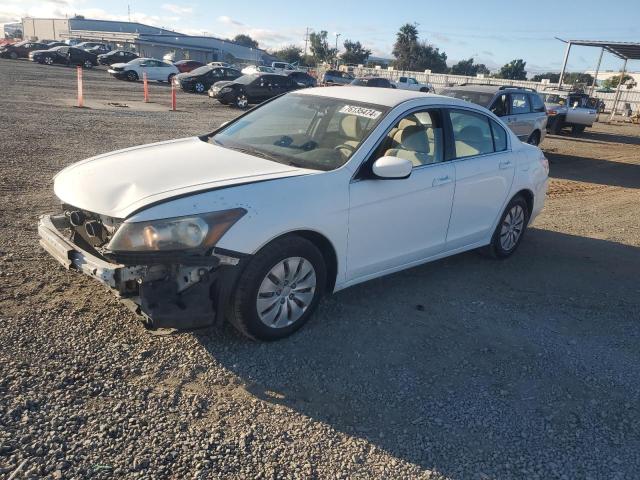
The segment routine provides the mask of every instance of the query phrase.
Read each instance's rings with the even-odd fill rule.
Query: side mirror
[[[407,178],[410,176],[413,166],[412,162],[406,159],[390,156],[385,156],[378,159],[373,163],[372,170],[375,176],[380,179],[402,179]]]

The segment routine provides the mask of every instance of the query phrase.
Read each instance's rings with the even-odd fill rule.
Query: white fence
[[[386,78],[390,80],[395,81],[402,76],[414,77],[420,82],[432,84],[437,93],[446,87],[457,85],[464,83],[475,84],[506,85],[533,88],[540,92],[546,89],[553,89],[558,84],[543,84],[539,82],[512,80],[492,78],[481,78],[474,76],[467,76],[406,71],[368,68],[354,68],[353,73],[356,76],[366,76],[371,75]],[[618,104],[618,113],[625,103],[629,103],[633,111],[640,111],[640,91],[636,90],[629,90],[622,88],[620,98]],[[613,106],[615,93],[602,93],[594,92],[594,96],[604,101],[605,105],[605,109],[610,111]],[[317,72],[321,75],[324,72]]]

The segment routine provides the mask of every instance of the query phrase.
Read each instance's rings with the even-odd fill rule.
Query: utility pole
[[[335,64],[336,70],[338,67],[338,39],[341,35],[341,34],[336,32],[335,34],[336,38],[335,55]]]
[[[305,40],[304,55],[305,60],[307,55],[307,50],[309,35],[309,27],[306,27]]]
[[[131,15],[130,4],[127,5],[128,13],[128,21],[131,22]]]

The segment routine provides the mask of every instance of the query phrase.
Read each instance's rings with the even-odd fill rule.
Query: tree
[[[576,84],[582,84],[591,85],[594,79],[592,75],[586,73],[574,72],[565,73],[563,83],[571,85]]]
[[[515,59],[501,67],[500,71],[497,76],[497,78],[516,80],[526,80],[527,71],[525,70],[526,64],[522,59]]]
[[[468,60],[462,60],[457,63],[451,67],[450,72],[452,74],[459,75],[474,76],[480,73],[483,74],[489,74],[489,69],[483,64],[474,64],[473,58],[469,58]]]
[[[323,30],[319,32],[312,32],[309,36],[310,49],[316,63],[328,62],[336,57],[336,49],[329,46],[328,39],[328,32]]]
[[[342,61],[348,64],[364,64],[368,58],[371,54],[371,50],[364,48],[359,41],[354,42],[350,40],[345,40],[343,45],[345,50],[341,55]]]
[[[282,49],[272,51],[271,54],[275,57],[282,61],[289,63],[300,63],[302,59],[302,49],[294,45],[289,45],[281,48]]]
[[[258,48],[259,45],[257,41],[253,39],[248,35],[244,34],[237,34],[232,40],[233,42],[238,44],[244,46],[252,48]]]
[[[537,74],[533,76],[531,80],[537,82],[541,82],[542,79],[548,79],[552,83],[558,83],[559,81],[560,74],[555,72],[547,72],[545,73]]]
[[[420,42],[418,39],[418,32],[415,24],[405,24],[398,31],[393,50],[393,54],[395,58],[394,67],[401,70],[420,71],[427,69],[431,70],[435,73],[447,72],[446,58],[447,59],[446,53],[442,52],[437,48],[425,41]]]
[[[620,80],[622,74],[619,74],[606,79],[602,82],[602,87],[616,89]],[[635,84],[632,77],[628,75],[624,75],[622,81],[624,86],[625,84],[628,89],[632,88]]]

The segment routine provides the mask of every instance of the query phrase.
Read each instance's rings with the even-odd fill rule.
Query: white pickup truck
[[[414,77],[405,77],[403,76],[398,79],[398,81],[393,83],[398,89],[402,89],[416,91],[424,92],[426,93],[434,91],[433,86],[429,83],[421,83],[417,81]]]

